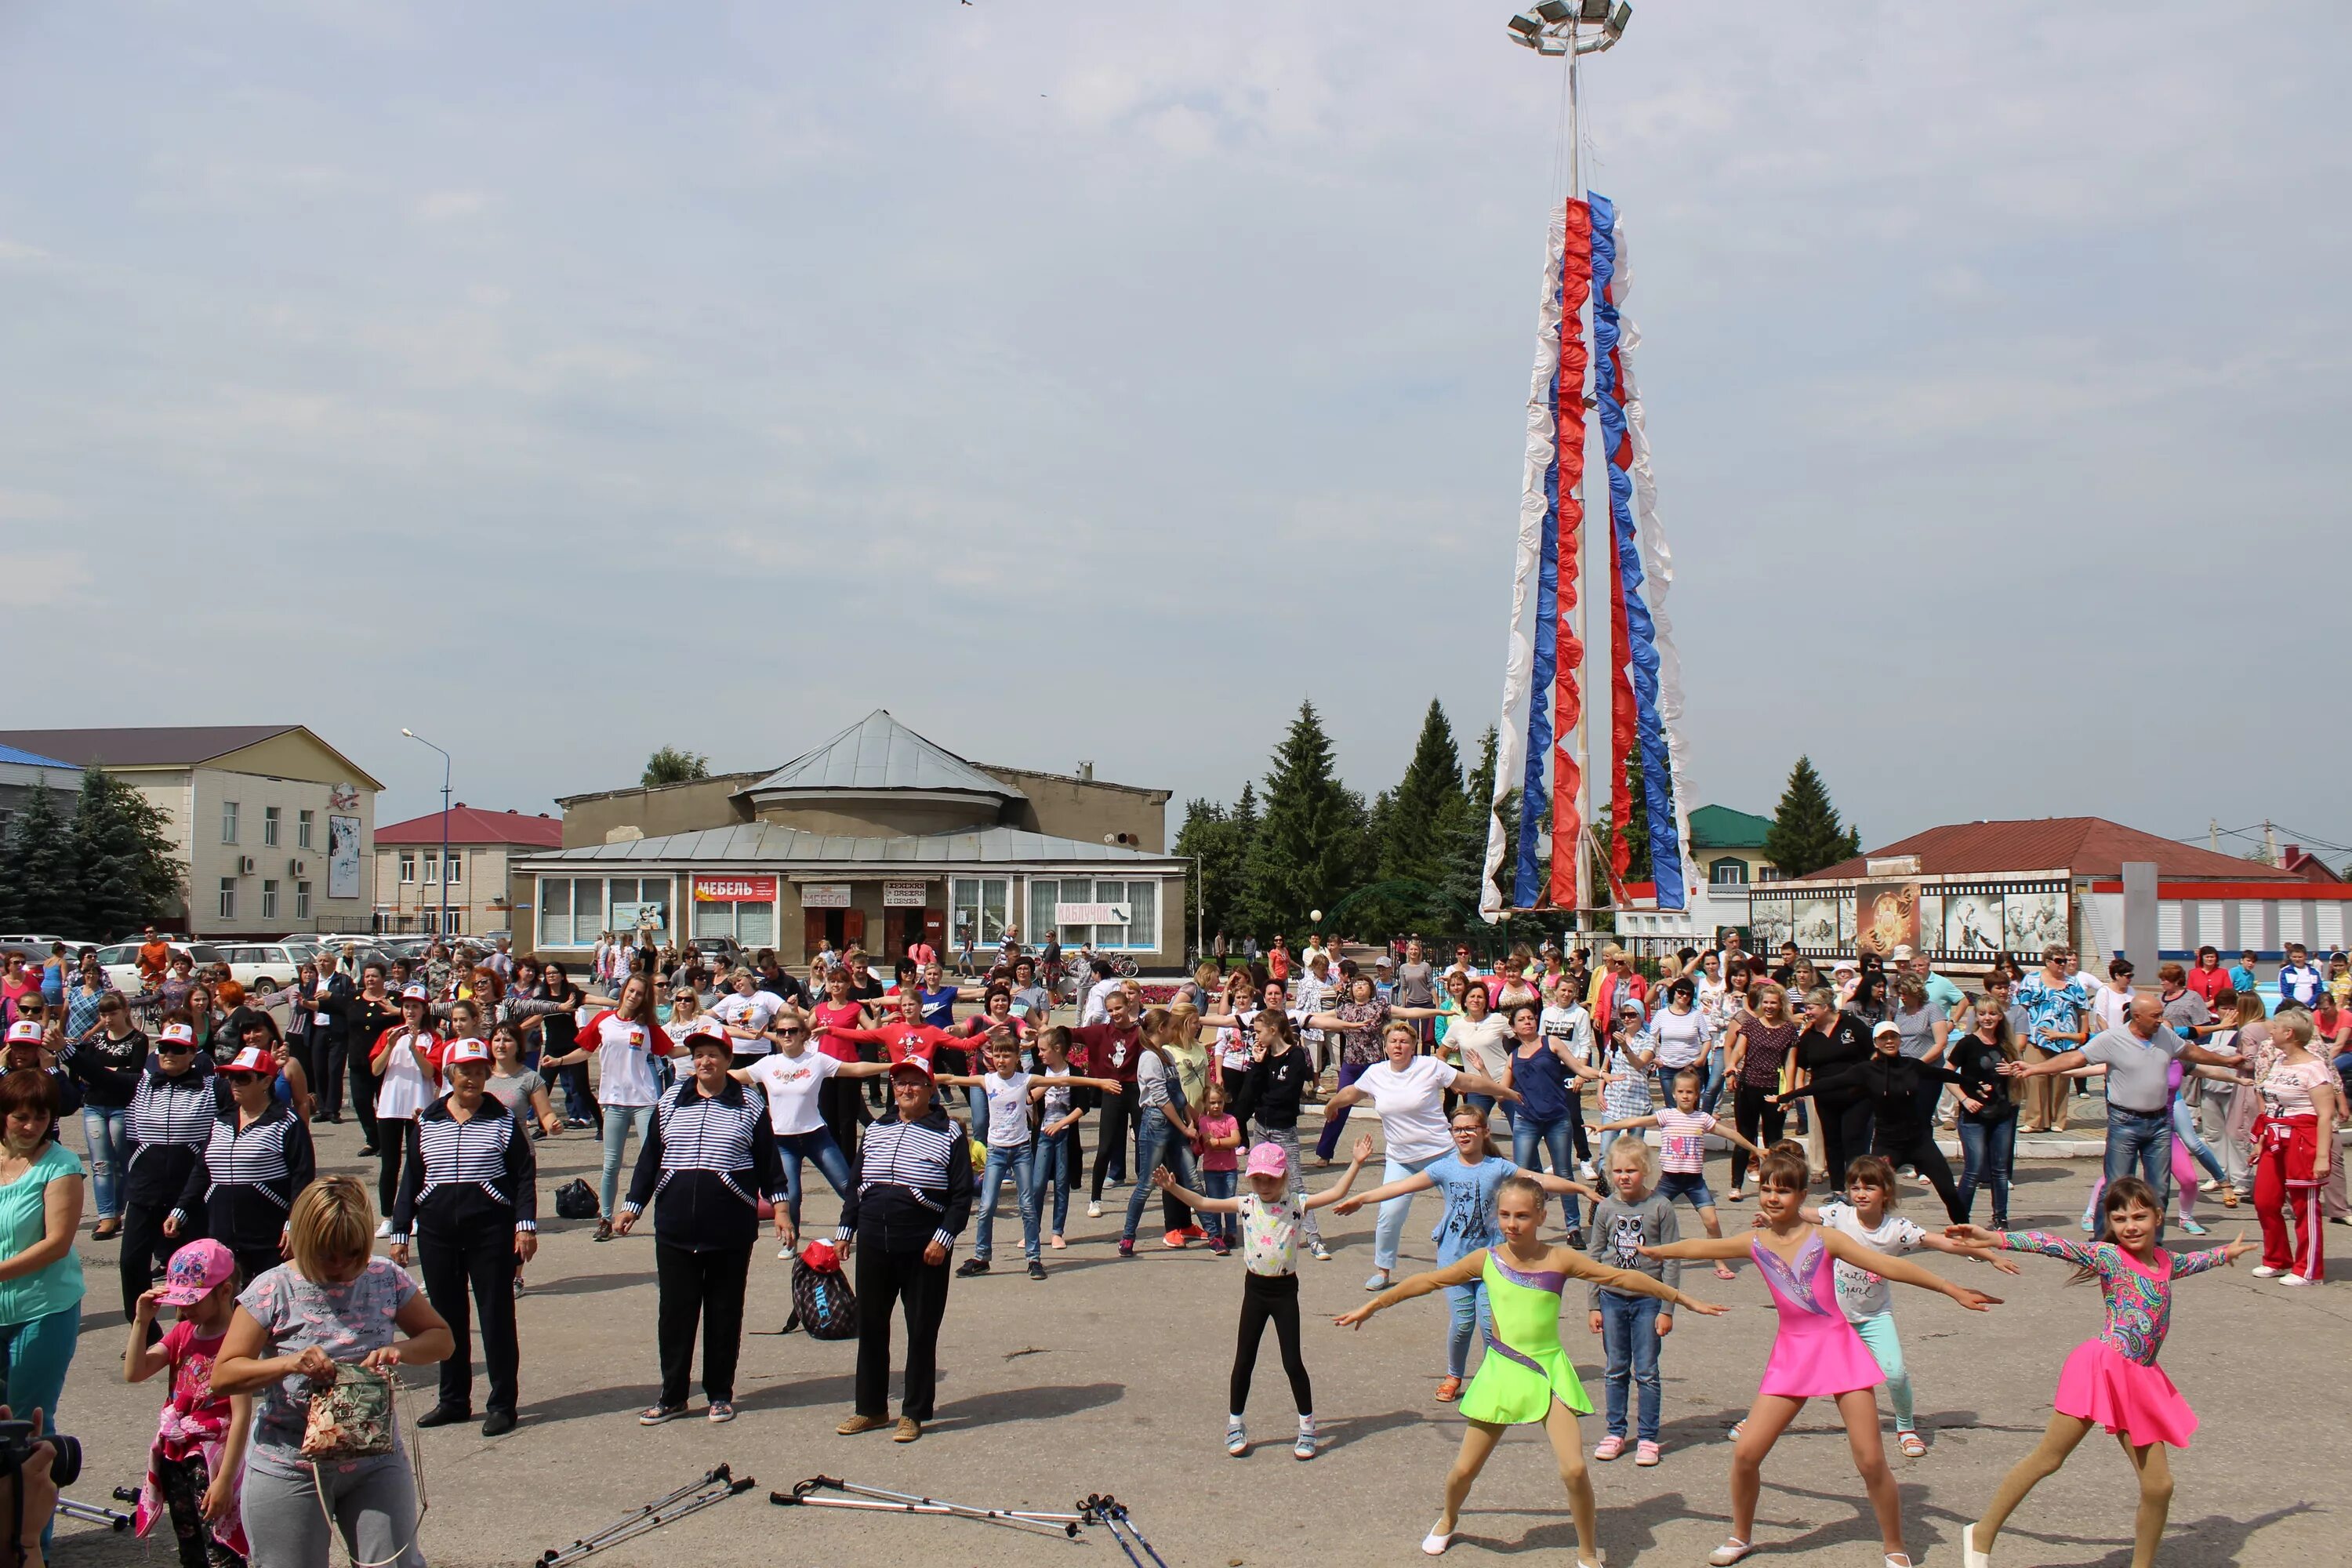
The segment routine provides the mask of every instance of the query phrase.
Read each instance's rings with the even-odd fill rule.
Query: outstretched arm
[[[1820,1232],[1826,1249],[1837,1259],[1877,1274],[1885,1279],[1945,1294],[1969,1310],[1980,1310],[2000,1303],[2000,1300],[1956,1284],[1916,1264],[1870,1249],[1841,1232],[1825,1229]]]
[[[1217,1198],[1201,1194],[1182,1186],[1164,1166],[1155,1168],[1150,1178],[1155,1186],[1197,1211],[1215,1213],[1231,1213],[1239,1211],[1239,1200],[1232,1197]]]
[[[1653,1296],[1674,1306],[1712,1316],[1727,1312],[1727,1307],[1697,1300],[1643,1271],[1606,1266],[1572,1248],[1556,1248],[1553,1261],[1564,1264],[1564,1273],[1620,1293]]]
[[[1660,1259],[1701,1260],[1721,1260],[1743,1258],[1749,1255],[1750,1240],[1746,1235],[1718,1237],[1700,1237],[1685,1239],[1654,1247],[1643,1247],[1637,1249],[1643,1256]]]
[[[1354,1180],[1372,1152],[1373,1144],[1370,1133],[1361,1134],[1353,1148],[1350,1163],[1339,1180],[1331,1186],[1308,1195],[1303,1200],[1302,1208],[1309,1210],[1329,1205],[1345,1198]]]
[[[1657,1118],[1654,1113],[1623,1120],[1595,1124],[1591,1130],[1598,1131],[1624,1131],[1658,1126]]]
[[[1407,1300],[1426,1295],[1445,1287],[1471,1283],[1480,1279],[1487,1249],[1480,1248],[1444,1268],[1413,1275],[1377,1295],[1355,1310],[1334,1318],[1335,1326],[1359,1327],[1376,1312]]]
[[[1981,1263],[1989,1263],[2004,1273],[2014,1275],[2022,1272],[2017,1265],[2000,1254],[2000,1249],[1990,1247],[1962,1242],[1932,1231],[1922,1233],[1918,1245],[1928,1249],[1969,1258]]]
[[[1354,1214],[1365,1205],[1429,1189],[1434,1185],[1434,1180],[1425,1173],[1417,1173],[1396,1181],[1383,1184],[1365,1193],[1346,1198],[1334,1205],[1335,1213],[1343,1215]]]

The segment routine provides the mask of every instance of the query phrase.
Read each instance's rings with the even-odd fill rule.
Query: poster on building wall
[[[1946,893],[1942,943],[1943,952],[1963,957],[1990,957],[2002,949],[2002,896],[1998,890]]]
[[[354,899],[361,897],[361,820],[357,816],[329,815],[329,838],[327,893],[330,898]]]
[[[1839,900],[1835,893],[1801,898],[1794,900],[1792,916],[1793,938],[1802,949],[1833,949],[1840,945]]]
[[[924,881],[898,881],[886,880],[883,884],[883,904],[884,908],[922,908],[926,906],[928,883]]]
[[[852,906],[852,887],[846,883],[810,883],[802,885],[800,900],[803,910],[849,910]]]
[[[2037,953],[2048,944],[2069,942],[2067,893],[2062,887],[2050,887],[2007,889],[2003,899],[2004,946],[2012,952]]]
[[[1874,953],[1885,959],[1899,945],[1918,946],[1919,931],[1919,888],[1916,882],[1864,884],[1856,889],[1856,924],[1853,945],[1858,953]]]
[[[658,934],[666,927],[665,908],[662,902],[656,900],[635,901],[616,900],[610,906],[613,929],[623,932],[646,931]]]
[[[777,895],[777,879],[773,876],[713,876],[697,875],[691,880],[691,900],[696,902],[772,902]]]
[[[1785,901],[1767,901],[1751,899],[1749,915],[1750,950],[1776,957],[1781,942],[1794,941],[1791,905]]]

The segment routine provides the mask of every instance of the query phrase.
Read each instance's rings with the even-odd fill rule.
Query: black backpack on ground
[[[832,1341],[855,1338],[858,1331],[857,1303],[845,1274],[841,1268],[819,1269],[797,1256],[793,1264],[792,1279],[793,1313],[782,1331],[791,1332],[795,1327],[807,1332],[812,1339]]]

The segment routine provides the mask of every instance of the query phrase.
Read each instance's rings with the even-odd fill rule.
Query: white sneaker
[[[388,1217],[380,1221],[374,1234],[376,1239],[386,1239],[393,1234],[393,1223]]]
[[[2258,1265],[2251,1270],[2252,1277],[2260,1279],[2273,1279],[2281,1276],[2285,1270],[2266,1265]]]
[[[1991,1555],[1990,1552],[1979,1549],[1974,1543],[1973,1538],[1974,1523],[1964,1526],[1961,1542],[1963,1551],[1964,1568],[1991,1568]]]
[[[1245,1456],[1249,1447],[1244,1425],[1240,1418],[1229,1418],[1225,1440],[1225,1448],[1230,1457],[1238,1458]]]
[[[2298,1273],[2289,1272],[2284,1277],[2283,1284],[2293,1287],[2306,1287],[2317,1283],[2314,1279]]]
[[[796,1248],[793,1243],[787,1242],[780,1245],[776,1257],[780,1259],[790,1259],[795,1256]]]
[[[1087,1215],[1091,1218],[1100,1218],[1102,1215],[1102,1206],[1099,1201],[1089,1201],[1087,1207]]]

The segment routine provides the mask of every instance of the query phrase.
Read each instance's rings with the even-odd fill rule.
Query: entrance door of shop
[[[904,957],[912,946],[923,941],[929,910],[918,908],[893,908],[886,910],[885,956],[893,961]]]
[[[857,910],[815,909],[804,910],[804,963],[829,942],[836,952],[845,951],[848,946],[864,942],[865,913]]]

